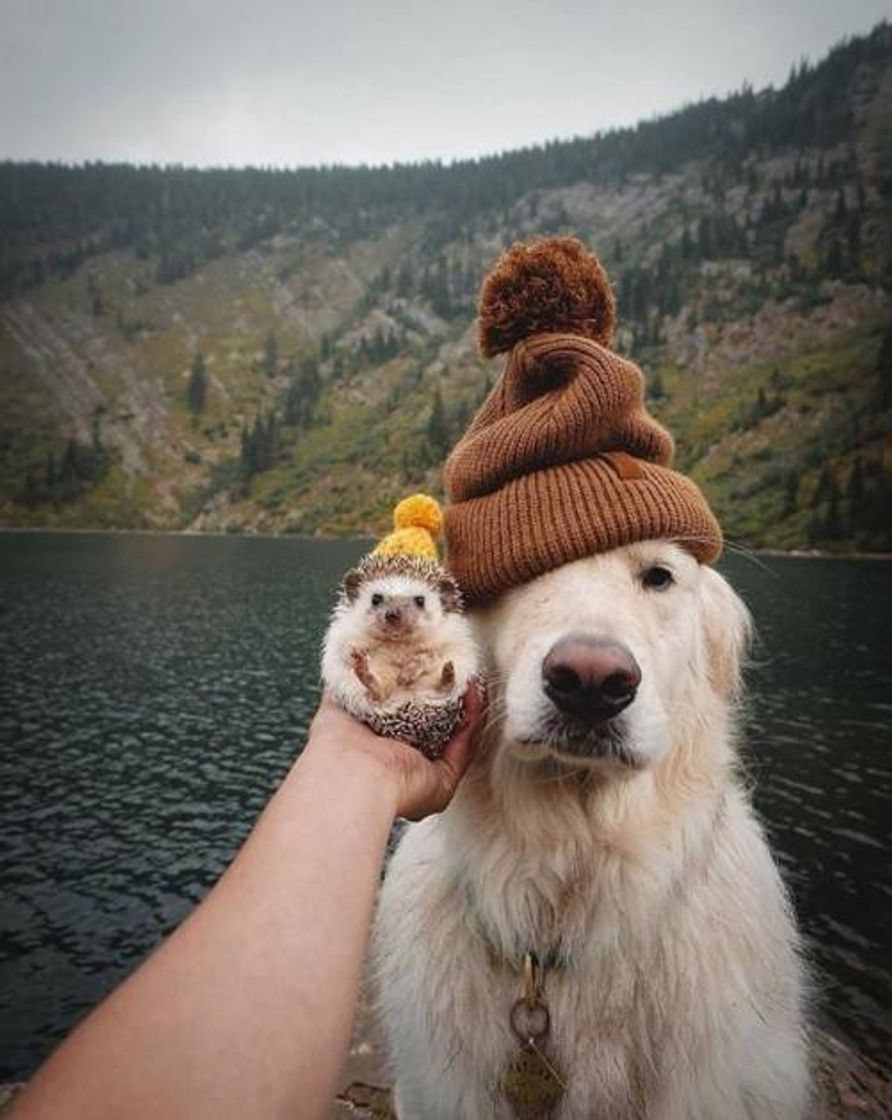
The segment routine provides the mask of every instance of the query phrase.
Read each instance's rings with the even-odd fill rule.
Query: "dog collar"
[[[499,948],[488,934],[475,904],[470,889],[466,894],[465,908],[467,926],[483,943],[489,965],[494,969],[508,969],[519,974],[523,974],[527,958],[531,961],[538,973],[543,974],[547,972],[568,969],[571,965],[570,959],[563,950],[559,942],[544,950],[539,947],[525,946],[515,953],[507,954]]]
[[[567,969],[571,966],[568,958],[557,945],[544,953],[527,948],[516,956],[503,954],[482,931],[480,935],[484,942],[489,964],[494,968],[506,968],[518,973],[524,973],[528,961],[540,973]]]

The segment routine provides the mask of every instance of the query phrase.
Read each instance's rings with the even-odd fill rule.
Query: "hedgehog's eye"
[[[380,606],[383,602],[384,596],[380,593],[374,593],[371,597],[371,605],[374,607]]]
[[[668,568],[659,565],[655,565],[645,570],[641,576],[641,582],[646,589],[660,591],[665,591],[675,582],[673,574]]]
[[[414,597],[414,601],[416,606],[423,609],[425,605],[425,598],[422,594]]]

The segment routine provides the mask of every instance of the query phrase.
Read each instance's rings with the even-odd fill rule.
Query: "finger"
[[[485,679],[476,676],[471,678],[463,700],[467,718],[477,723],[482,722],[485,716],[488,699]]]
[[[474,677],[470,680],[462,699],[463,711],[460,723],[454,739],[473,738],[476,731],[485,721],[487,699],[485,686],[479,678]]]

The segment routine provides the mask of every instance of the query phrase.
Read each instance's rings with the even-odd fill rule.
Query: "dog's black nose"
[[[615,716],[631,703],[641,682],[641,670],[631,652],[622,644],[613,640],[581,636],[564,638],[555,644],[543,660],[542,671],[544,692],[561,712],[592,723],[602,722]]]

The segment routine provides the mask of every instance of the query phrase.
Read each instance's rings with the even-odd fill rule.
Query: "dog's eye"
[[[422,594],[418,596],[415,596],[414,601],[417,607],[424,608],[425,604],[425,598]]]
[[[374,607],[380,606],[383,602],[383,594],[379,593],[374,593],[371,597],[371,605]]]
[[[668,589],[674,582],[674,577],[671,571],[664,567],[656,565],[646,569],[641,576],[641,580],[644,587],[648,589],[662,591]]]

